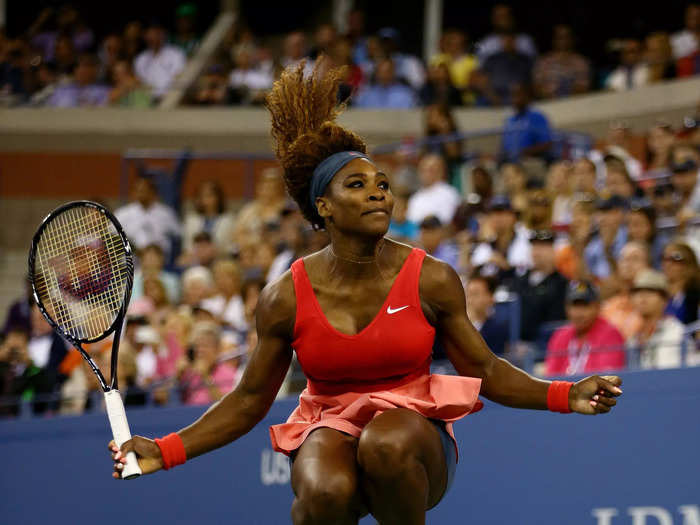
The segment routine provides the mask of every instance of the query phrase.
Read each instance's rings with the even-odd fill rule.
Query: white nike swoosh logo
[[[402,310],[409,307],[409,305],[404,305],[406,306],[398,307],[400,308],[393,309],[389,306],[387,309],[387,313],[390,314],[392,314]]]

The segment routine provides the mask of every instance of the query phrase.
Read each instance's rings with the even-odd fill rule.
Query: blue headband
[[[313,173],[310,189],[310,199],[312,208],[315,208],[315,203],[316,199],[324,194],[327,187],[335,174],[351,161],[360,158],[369,160],[369,157],[363,153],[355,151],[343,151],[334,154],[323,160],[315,169]]]

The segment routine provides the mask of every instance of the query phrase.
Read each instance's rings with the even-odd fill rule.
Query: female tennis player
[[[336,94],[341,75],[339,71],[305,76],[303,66],[284,72],[266,100],[272,116],[272,133],[288,190],[314,228],[326,228],[332,242],[325,248],[293,263],[291,270],[262,290],[255,317],[259,341],[239,385],[190,426],[157,441],[137,436],[118,449],[110,443],[116,478],[120,475],[124,453],[134,450],[144,474],[168,468],[229,443],[249,432],[268,412],[288,370],[294,349],[309,382],[288,422],[270,427],[272,446],[293,460],[291,480],[295,498],[291,512],[293,524],[353,524],[369,512],[382,524],[423,524],[426,512],[440,501],[452,481],[458,456],[451,423],[480,409],[479,393],[496,402],[512,407],[596,414],[609,412],[621,393],[619,377],[590,377],[575,383],[542,381],[494,356],[467,317],[462,282],[450,266],[431,257],[423,251],[385,238],[394,202],[389,181],[366,154],[366,145],[359,136],[337,124]],[[429,366],[435,333],[439,333],[459,376],[430,375]]]

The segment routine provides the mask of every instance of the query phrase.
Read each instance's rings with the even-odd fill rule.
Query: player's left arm
[[[466,301],[462,282],[456,272],[448,264],[426,256],[420,278],[420,293],[421,299],[442,338],[448,357],[460,375],[482,378],[481,393],[488,399],[507,406],[532,409],[547,410],[547,395],[550,381],[537,379],[492,353],[479,333],[469,320],[466,311]],[[584,414],[608,413],[616,403],[615,398],[623,392],[618,388],[622,382],[618,376],[591,376],[574,384],[569,393],[569,404],[572,411]]]

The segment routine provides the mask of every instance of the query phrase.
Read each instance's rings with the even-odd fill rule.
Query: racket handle
[[[125,441],[131,440],[131,435],[122,399],[118,390],[113,390],[104,393],[107,412],[115,443],[120,449]],[[132,479],[142,475],[136,456],[133,452],[129,452],[126,456],[126,462],[121,474],[122,479]]]

